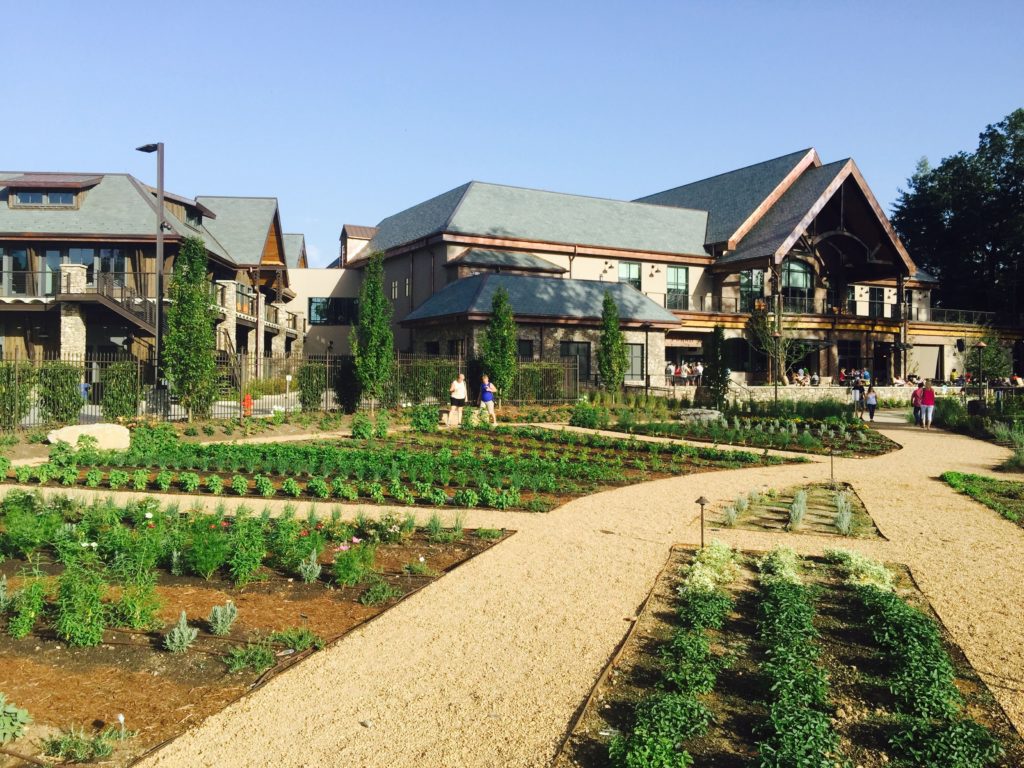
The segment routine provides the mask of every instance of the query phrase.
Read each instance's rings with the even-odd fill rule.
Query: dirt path
[[[610,491],[574,501],[546,515],[473,511],[466,524],[518,528],[519,534],[464,566],[333,647],[279,677],[253,695],[213,717],[144,763],[148,766],[326,766],[547,766],[565,729],[657,575],[673,542],[699,542],[698,515],[692,500],[703,494],[719,504],[753,488],[828,479],[828,458],[812,457],[814,463],[693,475]],[[1008,454],[995,445],[937,431],[925,433],[882,415],[879,428],[906,447],[896,453],[869,459],[835,459],[836,478],[851,482],[889,541],[855,541],[848,544],[873,555],[908,563],[933,605],[1018,726],[1024,731],[1024,599],[1019,573],[1024,531],[934,479],[944,470],[989,471]],[[832,538],[736,531],[714,531],[713,535],[741,547],[768,548],[781,541],[810,554],[841,542]]]

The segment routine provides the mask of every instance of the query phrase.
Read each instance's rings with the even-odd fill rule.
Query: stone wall
[[[778,400],[809,402],[830,400],[852,401],[850,388],[838,386],[801,387],[797,386],[778,386]],[[759,402],[772,402],[775,398],[775,388],[771,386],[730,386],[729,399],[734,402],[752,401]],[[876,387],[875,391],[880,401],[895,400],[905,401],[908,405],[914,387]],[[671,397],[693,400],[697,389],[691,386],[659,387],[654,386],[656,379],[652,379],[652,389],[657,388],[660,393],[665,393]],[[955,393],[950,388],[938,387],[935,392],[940,396]]]

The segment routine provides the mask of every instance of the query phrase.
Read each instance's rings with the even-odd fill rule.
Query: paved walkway
[[[692,501],[703,493],[719,505],[757,486],[777,487],[828,479],[828,460],[813,456],[813,463],[692,475],[613,490],[577,500],[545,515],[473,510],[466,526],[504,526],[520,532],[364,627],[189,732],[144,763],[147,768],[218,766],[502,767],[547,765],[569,722],[665,563],[672,542],[699,542],[698,516]],[[1008,452],[990,444],[937,431],[925,433],[882,414],[878,427],[905,448],[886,457],[835,460],[836,479],[851,482],[889,541],[849,542],[868,554],[909,564],[925,594],[1020,729],[1024,731],[1024,602],[1019,570],[1024,531],[935,480],[943,470],[990,471]],[[712,534],[740,547],[768,548],[782,541],[807,554],[846,542],[831,538],[727,530]]]

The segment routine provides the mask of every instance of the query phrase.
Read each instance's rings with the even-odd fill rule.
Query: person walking
[[[869,421],[873,423],[875,411],[877,407],[877,395],[873,386],[869,386],[865,395],[865,401],[869,416]]]
[[[450,389],[450,408],[448,422],[448,427],[455,427],[460,425],[462,421],[463,411],[467,398],[467,386],[464,373],[458,373],[456,378],[451,382]]]
[[[488,374],[484,374],[482,377],[481,389],[479,401],[479,407],[488,414],[488,422],[496,425],[497,422],[494,405],[494,395],[498,392],[494,384],[490,382]]]
[[[922,416],[922,424],[925,430],[930,430],[932,422],[935,405],[935,392],[932,386],[932,381],[928,379],[922,392],[921,400]]]
[[[852,387],[852,394],[854,406],[854,412],[856,416],[863,418],[864,408],[864,397],[865,391],[864,386],[860,378],[856,378]]]
[[[920,426],[922,425],[921,399],[924,386],[923,382],[919,382],[913,391],[910,400],[913,409],[914,421],[915,425]]]

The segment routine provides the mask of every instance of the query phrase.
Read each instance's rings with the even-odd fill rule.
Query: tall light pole
[[[777,329],[772,333],[773,343],[773,353],[775,358],[773,367],[775,368],[774,383],[774,404],[777,414],[778,408],[778,389],[779,377],[781,373],[780,352],[781,334]]]
[[[978,351],[978,359],[979,369],[978,380],[979,392],[980,410],[983,414],[985,410],[986,401],[983,376],[983,351],[988,345],[983,341],[979,341],[975,346]]]
[[[145,153],[157,153],[157,216],[155,293],[156,303],[154,352],[155,356],[154,369],[155,384],[159,389],[161,380],[162,339],[164,250],[164,233],[165,219],[164,196],[164,146],[163,142],[144,144],[136,150]]]

